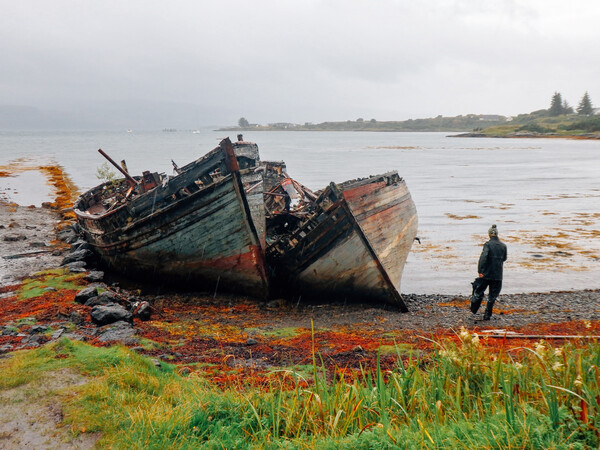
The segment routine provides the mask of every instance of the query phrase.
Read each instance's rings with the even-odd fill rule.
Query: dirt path
[[[62,389],[83,384],[87,381],[84,377],[66,370],[50,373],[43,378],[34,380],[27,384],[8,390],[0,391],[0,449],[52,449],[59,450],[92,448],[99,437],[97,434],[83,433],[74,439],[67,429],[60,426],[63,418],[61,404],[57,399],[57,395]]]

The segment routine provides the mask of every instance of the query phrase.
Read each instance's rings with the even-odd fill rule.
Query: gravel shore
[[[600,321],[600,290],[579,290],[581,291],[514,294],[501,294],[494,308],[494,315],[491,321],[482,321],[485,302],[476,316],[469,311],[469,297],[462,295],[436,295],[402,294],[410,312],[401,313],[386,305],[302,303],[298,305],[289,301],[276,302],[280,308],[265,308],[265,317],[278,326],[306,326],[311,318],[317,326],[352,326],[358,323],[380,323],[383,330],[401,329],[431,332],[462,327],[473,328],[527,329],[528,333],[535,333],[535,324],[554,324],[577,321]],[[64,247],[57,246],[55,227],[59,219],[51,209],[18,206],[0,202],[0,283],[0,287],[12,284],[34,272],[58,266],[63,257]],[[216,301],[199,294],[184,294],[187,300],[199,304]],[[221,300],[231,303],[244,302],[248,300],[226,296]],[[159,297],[146,294],[145,299],[155,303]],[[161,303],[169,303],[164,294],[160,295]],[[5,259],[15,255],[25,255],[20,257]]]

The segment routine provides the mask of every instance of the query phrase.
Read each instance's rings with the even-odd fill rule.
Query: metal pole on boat
[[[129,173],[124,170],[101,149],[98,149],[98,152],[103,156],[116,168],[121,172],[130,183],[133,187],[139,184],[134,178],[129,175]]]

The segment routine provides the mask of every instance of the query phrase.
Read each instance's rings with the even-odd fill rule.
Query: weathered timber
[[[311,207],[311,211],[293,232],[279,237],[267,247],[267,262],[279,289],[283,293],[288,292],[372,302],[385,302],[396,304],[403,311],[407,310],[400,294],[400,284],[402,271],[417,230],[417,220],[416,209],[404,181],[394,172],[364,179],[352,180],[338,185],[331,183],[321,194]]]
[[[329,299],[353,299],[361,301],[391,303],[406,311],[400,292],[401,274],[417,230],[416,209],[404,182],[395,172],[338,184],[332,183],[323,190],[315,193],[288,176],[284,162],[260,162],[256,145],[240,139],[234,145],[227,139],[206,155],[182,167],[173,163],[177,176],[169,177],[146,171],[143,175],[103,184],[85,193],[76,203],[74,210],[87,240],[103,261],[112,268],[126,274],[149,276],[158,281],[182,280],[213,291],[228,290],[261,297],[269,295],[305,296],[323,296]],[[269,292],[270,285],[276,286],[275,292]]]
[[[127,183],[125,179],[118,183],[106,183],[83,194],[75,205],[75,212],[87,240],[105,263],[113,269],[126,274],[148,276],[157,281],[183,280],[195,286],[214,289],[217,283],[224,289],[262,297],[267,297],[268,287],[264,259],[264,223],[264,209],[257,207],[256,197],[262,199],[262,190],[258,186],[248,198],[244,190],[245,176],[250,183],[256,179],[254,170],[259,160],[258,149],[255,144],[239,142],[234,145],[225,138],[218,147],[203,157],[178,169],[178,174],[171,178],[154,176],[161,183],[144,193],[139,192],[130,197],[123,196],[122,191]]]
[[[24,258],[28,257],[37,256],[41,254],[50,253],[54,250],[39,250],[37,251],[26,252],[10,255],[2,256],[2,258],[7,260],[14,259]]]

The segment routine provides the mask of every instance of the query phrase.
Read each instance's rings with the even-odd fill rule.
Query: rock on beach
[[[100,326],[109,324],[120,321],[132,322],[133,315],[128,311],[122,305],[114,304],[98,305],[93,307],[90,313],[91,318],[93,323]]]

